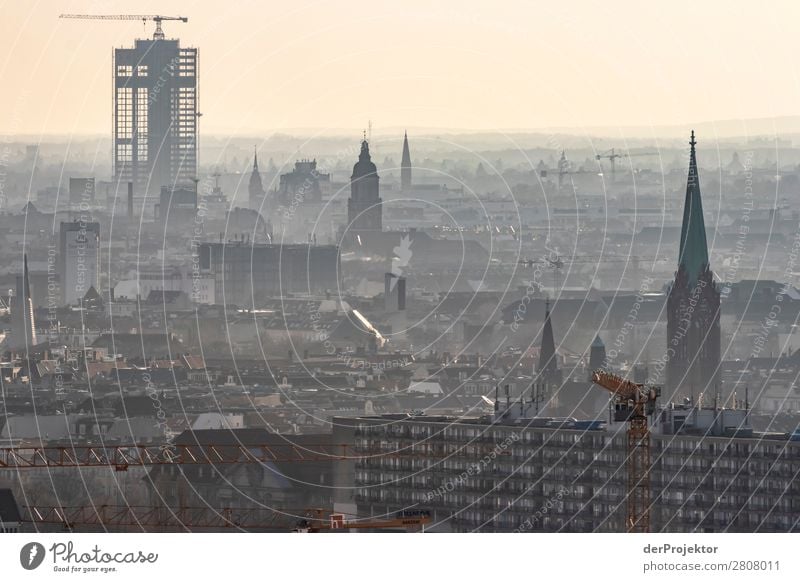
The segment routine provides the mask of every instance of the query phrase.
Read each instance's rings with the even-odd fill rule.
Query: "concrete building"
[[[59,275],[61,283],[63,304],[74,305],[86,294],[91,287],[100,288],[99,276],[100,272],[100,226],[98,222],[86,222],[82,221],[62,222],[60,226],[60,236]]]
[[[366,453],[362,460],[344,463],[335,473],[337,511],[354,510],[360,515],[379,515],[407,509],[430,511],[433,521],[429,531],[538,532],[602,532],[625,531],[627,434],[624,426],[560,418],[525,418],[525,412],[495,421],[496,417],[467,418],[390,415],[335,419],[334,442],[354,444],[356,453]],[[800,532],[800,484],[794,478],[800,468],[800,442],[742,431],[743,436],[736,436],[745,411],[695,410],[662,411],[652,441],[652,530],[656,532]],[[509,409],[529,409],[530,402],[513,401]]]
[[[165,227],[164,236],[186,236],[186,232],[195,227],[195,220],[198,208],[198,198],[195,186],[183,187],[174,187],[162,186],[159,198],[159,203],[154,206],[154,219]]]
[[[295,165],[291,172],[281,174],[277,197],[278,204],[288,207],[295,207],[305,203],[321,202],[323,197],[330,193],[330,173],[319,173],[316,160],[303,160],[295,161]]]
[[[96,189],[95,178],[91,177],[85,178],[76,178],[70,177],[69,182],[69,207],[78,209],[93,206],[95,203],[95,197]]]
[[[253,243],[241,240],[224,243],[202,243],[199,248],[200,271],[214,279],[214,285],[217,302],[251,308],[264,305],[270,298],[290,294],[315,294],[336,293],[339,286],[339,250],[337,246],[297,244],[287,245]]]
[[[146,194],[158,196],[162,186],[172,187],[191,184],[197,173],[197,89],[198,53],[196,48],[182,48],[178,39],[167,39],[157,36],[152,39],[136,39],[134,48],[115,48],[113,65],[114,93],[113,113],[114,117],[113,142],[115,179],[118,183],[133,182],[139,209]]]

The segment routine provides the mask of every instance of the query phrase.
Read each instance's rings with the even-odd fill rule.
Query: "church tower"
[[[265,193],[258,167],[257,152],[254,150],[254,159],[252,172],[249,181],[248,189],[250,208],[252,209],[259,210],[264,202]]]
[[[412,167],[409,147],[407,133],[407,131],[404,135],[403,147],[401,165],[401,190],[406,191],[410,189],[412,185]]]
[[[371,160],[368,143],[365,135],[362,143],[358,162],[354,165],[351,180],[351,193],[348,203],[348,220],[347,231],[349,235],[354,236],[371,232],[382,232],[382,200],[379,194],[379,178],[376,166]]]
[[[696,395],[702,392],[712,396],[719,388],[720,349],[720,293],[715,283],[710,266],[695,149],[695,134],[691,131],[689,168],[679,249],[678,268],[667,301],[668,319],[666,397],[670,398]]]
[[[538,384],[545,387],[550,391],[554,391],[559,389],[562,381],[562,374],[558,367],[557,355],[556,351],[550,311],[550,305],[548,300],[545,307],[545,319],[542,331],[539,357],[535,377]]]

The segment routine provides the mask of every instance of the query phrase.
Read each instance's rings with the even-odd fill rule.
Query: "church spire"
[[[539,359],[537,370],[540,374],[545,373],[552,373],[557,371],[557,366],[555,346],[553,331],[550,313],[550,305],[549,300],[546,300],[544,325],[542,331]]]
[[[692,131],[690,141],[690,158],[679,251],[679,268],[684,268],[690,285],[694,285],[700,275],[709,265],[709,259],[700,188],[695,149],[696,143],[694,131]]]
[[[412,175],[412,167],[407,132],[405,132],[404,137],[401,166],[401,189],[406,190],[411,187]]]
[[[254,145],[254,156],[253,167],[248,186],[248,191],[251,207],[256,209],[261,207],[265,193],[258,167],[257,151]]]

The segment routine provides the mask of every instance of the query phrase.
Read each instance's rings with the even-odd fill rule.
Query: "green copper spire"
[[[679,252],[679,267],[683,266],[687,273],[689,285],[693,286],[709,264],[709,260],[707,243],[696,158],[695,149],[696,144],[694,132],[692,130],[690,144],[690,159]]]

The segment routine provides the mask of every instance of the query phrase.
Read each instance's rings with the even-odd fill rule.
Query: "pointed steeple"
[[[402,190],[406,190],[411,187],[412,179],[412,167],[407,132],[404,132],[404,138],[401,165],[401,186]]]
[[[542,331],[539,359],[537,370],[538,373],[551,373],[557,371],[557,364],[554,337],[550,314],[550,307],[549,300],[546,300],[546,308],[544,325]]]
[[[260,208],[265,193],[258,167],[257,151],[254,145],[254,156],[253,167],[248,186],[248,192],[251,203],[251,208]]]
[[[679,251],[679,267],[685,269],[690,287],[694,285],[701,274],[709,265],[709,259],[700,188],[695,149],[696,144],[694,131],[692,131],[690,142],[690,158]]]

